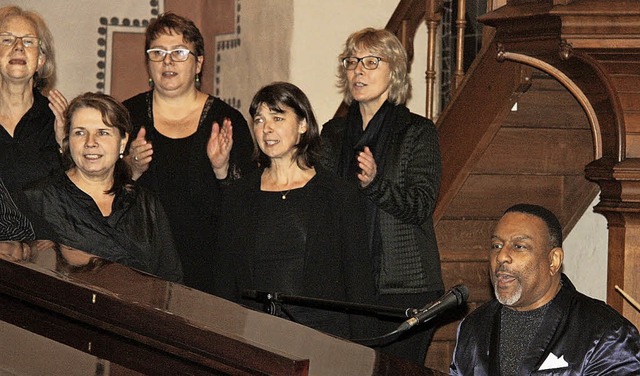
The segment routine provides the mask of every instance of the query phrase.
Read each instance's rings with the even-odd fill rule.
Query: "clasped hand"
[[[49,105],[48,105],[54,114],[55,118],[54,131],[56,140],[59,146],[62,147],[63,142],[65,135],[65,121],[64,112],[68,106],[68,102],[64,96],[60,91],[53,89],[48,94]]]
[[[38,254],[47,249],[51,249],[54,247],[54,243],[49,240],[37,240],[29,242],[21,241],[0,241],[0,258],[4,258],[13,261],[26,261],[30,260]]]
[[[360,186],[363,188],[367,187],[374,179],[377,173],[377,165],[375,161],[374,157],[369,147],[365,147],[363,151],[358,153],[357,157],[358,165],[360,172],[356,175],[360,182]]]
[[[129,154],[125,157],[125,162],[131,167],[132,177],[133,180],[137,180],[143,173],[147,171],[151,162],[153,153],[153,148],[152,143],[146,140],[146,129],[142,126],[135,138],[131,143],[129,149]]]

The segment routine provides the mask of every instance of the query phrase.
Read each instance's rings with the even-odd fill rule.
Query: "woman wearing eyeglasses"
[[[203,36],[192,21],[172,13],[164,13],[150,23],[146,31],[145,45],[147,68],[151,90],[128,99],[124,103],[130,112],[134,128],[126,159],[132,168],[133,176],[143,186],[157,192],[169,218],[184,272],[184,283],[191,287],[208,292],[213,292],[211,276],[216,257],[214,243],[217,227],[215,221],[220,195],[218,184],[213,168],[220,165],[208,157],[208,144],[211,136],[219,134],[220,128],[228,129],[233,126],[233,147],[228,163],[224,164],[224,171],[217,171],[229,179],[234,179],[254,168],[251,160],[253,145],[246,121],[239,112],[220,100],[199,90],[204,60],[204,45]]]
[[[407,55],[399,40],[390,31],[367,28],[350,35],[340,56],[338,84],[349,107],[346,117],[331,119],[322,129],[324,165],[358,187],[367,200],[368,205],[366,219],[369,228],[371,252],[374,261],[377,289],[377,304],[405,308],[420,308],[439,297],[443,291],[439,255],[433,225],[432,216],[439,191],[441,168],[438,139],[434,124],[424,117],[411,113],[404,104],[409,94],[410,84],[407,72]],[[426,349],[433,333],[428,324],[415,327],[396,342],[381,349],[424,364]],[[378,328],[371,328],[373,337],[393,331],[401,323],[393,320],[378,320]]]
[[[55,80],[55,63],[52,36],[43,19],[35,12],[27,11],[15,6],[4,6],[0,10],[0,172],[8,189],[12,195],[19,195],[24,184],[34,181],[62,168],[59,150],[64,126],[63,112],[66,106],[66,100],[57,90],[51,90]],[[55,127],[58,127],[60,136],[56,137]]]

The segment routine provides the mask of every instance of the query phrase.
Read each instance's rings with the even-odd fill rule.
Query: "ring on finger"
[[[137,161],[139,160],[137,154],[135,157],[134,155],[134,160]]]

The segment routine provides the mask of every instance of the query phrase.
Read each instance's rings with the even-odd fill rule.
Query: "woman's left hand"
[[[65,122],[64,113],[68,105],[67,101],[63,94],[59,90],[54,89],[49,92],[48,98],[49,102],[49,107],[55,115],[55,126],[54,128],[56,140],[59,146],[62,147],[62,143],[65,136]]]
[[[226,178],[228,172],[230,152],[233,144],[233,131],[230,119],[224,119],[222,127],[216,121],[213,124],[210,138],[207,145],[207,154],[217,179],[221,180]]]
[[[357,157],[358,165],[360,172],[356,175],[360,182],[360,186],[363,188],[367,187],[374,179],[377,173],[377,165],[373,155],[369,148],[370,147],[365,147],[363,151],[359,153]]]

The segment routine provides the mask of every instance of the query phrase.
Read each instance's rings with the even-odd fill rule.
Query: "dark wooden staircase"
[[[468,154],[463,170],[458,172],[456,187],[441,193],[441,200],[448,200],[447,205],[438,205],[436,231],[440,250],[445,286],[464,284],[471,290],[468,305],[469,311],[492,298],[488,274],[488,253],[492,228],[506,208],[518,202],[536,203],[550,208],[559,215],[565,234],[569,232],[588,207],[598,192],[598,186],[585,178],[584,168],[593,158],[593,142],[589,124],[581,108],[572,95],[555,80],[542,72],[518,65],[513,77],[522,77],[522,84],[510,93],[506,91],[501,98],[493,94],[487,97],[465,87],[463,96],[476,97],[476,104],[471,111],[465,110],[457,116],[456,122],[449,122],[445,116],[438,122],[445,164],[451,164],[449,154],[459,160],[461,154]],[[442,327],[438,329],[427,356],[427,366],[444,371],[448,365],[455,343],[455,334],[459,317],[454,316],[441,321]],[[490,116],[491,109],[481,110],[482,102],[501,103],[503,108],[496,107],[494,121],[489,121],[483,133],[476,128],[484,126],[477,119]],[[499,80],[504,72],[500,69],[495,71],[483,70],[484,81]]]
[[[544,205],[558,214],[566,237],[600,191],[600,201],[595,210],[607,217],[609,230],[608,303],[638,325],[640,317],[613,289],[617,284],[633,295],[640,291],[640,278],[636,272],[640,257],[640,99],[640,0],[508,0],[506,5],[479,18],[486,26],[483,47],[447,105],[437,119],[443,164],[442,186],[434,217],[446,288],[462,283],[470,289],[469,307],[440,318],[434,340],[428,352],[426,366],[446,372],[453,352],[457,325],[464,315],[492,297],[488,274],[487,256],[492,228],[505,209],[515,203],[526,202]],[[412,44],[417,12],[430,24],[437,20],[442,1],[420,1],[402,0],[387,26],[405,43]]]

